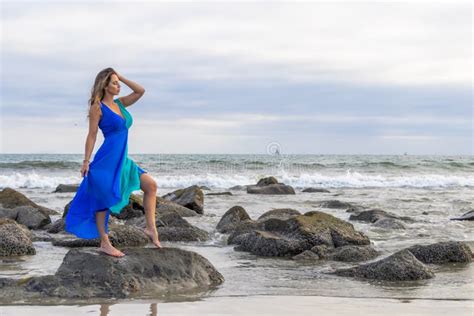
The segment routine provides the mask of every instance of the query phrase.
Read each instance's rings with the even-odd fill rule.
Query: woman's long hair
[[[90,107],[95,103],[99,103],[104,97],[105,93],[105,89],[109,84],[111,79],[111,75],[115,73],[114,69],[109,67],[102,70],[96,76],[94,84],[91,90],[91,96],[88,102],[88,114],[90,111]],[[89,117],[89,114],[86,116]]]

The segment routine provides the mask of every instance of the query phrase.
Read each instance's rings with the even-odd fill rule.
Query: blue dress
[[[106,211],[105,222],[105,230],[108,234],[108,221],[110,213],[119,214],[123,208],[129,204],[129,198],[132,192],[140,189],[140,175],[146,172],[128,157],[128,130],[133,122],[132,117],[118,98],[113,101],[118,104],[123,117],[114,112],[106,105],[101,102],[102,115],[98,125],[103,134],[104,141],[94,156],[93,160],[89,165],[88,175],[84,176],[73,199],[70,204],[69,210],[65,218],[65,230],[81,238],[88,239],[93,239],[100,236],[96,225],[96,211]]]

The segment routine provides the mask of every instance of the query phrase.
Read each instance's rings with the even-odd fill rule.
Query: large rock
[[[204,195],[202,190],[196,184],[192,186],[184,189],[180,189],[169,193],[161,197],[167,200],[171,201],[193,210],[199,214],[203,214],[204,200]]]
[[[378,261],[350,268],[336,270],[334,274],[341,276],[388,281],[412,281],[432,278],[434,274],[431,269],[418,260],[409,250],[402,250],[390,256]]]
[[[17,299],[49,297],[76,298],[94,298],[98,297],[111,298],[135,298],[147,295],[159,296],[172,294],[193,293],[197,291],[207,291],[223,283],[224,278],[207,259],[195,252],[174,248],[128,248],[122,249],[126,256],[118,258],[110,256],[93,249],[71,249],[64,258],[63,262],[54,275],[32,277],[21,282],[10,282],[6,280],[0,288],[0,297],[13,301]]]
[[[24,205],[13,208],[5,208],[0,205],[0,218],[8,218],[14,220],[20,224],[24,225],[30,229],[40,229],[51,223],[51,218],[43,212],[36,208],[29,205]]]
[[[242,221],[247,220],[251,220],[248,214],[244,208],[240,206],[233,206],[224,214],[219,222],[216,227],[216,230],[222,233],[229,233],[233,231],[238,225]]]
[[[14,208],[20,206],[30,206],[35,208],[46,215],[58,215],[58,212],[54,210],[41,206],[35,203],[29,199],[23,194],[11,188],[7,187],[0,191],[0,204],[5,208]]]
[[[277,179],[275,177],[271,176],[270,177],[262,178],[258,181],[256,185],[259,186],[265,186],[274,184],[278,184],[279,183]]]
[[[362,233],[355,230],[352,224],[346,222],[326,213],[316,211],[312,211],[301,215],[296,215],[284,220],[275,218],[271,218],[253,223],[246,223],[247,227],[241,230],[239,234],[235,233],[240,229],[240,224],[231,236],[228,242],[237,244],[236,250],[247,251],[257,255],[268,256],[293,256],[311,248],[317,245],[325,245],[335,248],[347,245],[366,245],[370,244],[370,240]]]
[[[32,243],[31,239],[32,235],[30,231],[24,226],[18,223],[11,219],[0,219],[0,256],[10,256],[31,255],[35,255],[36,251]]]
[[[415,245],[405,249],[409,251],[419,260],[424,263],[433,264],[438,264],[452,262],[471,262],[472,260],[473,254],[469,246],[464,242],[452,241],[447,242],[440,242],[432,244],[426,245]]]

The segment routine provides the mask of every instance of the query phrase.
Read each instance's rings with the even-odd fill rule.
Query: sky
[[[84,153],[85,141],[88,132],[87,103],[95,76],[102,69],[112,67],[125,77],[142,85],[146,91],[143,97],[127,109],[134,118],[129,132],[129,153],[263,154],[275,143],[282,154],[391,154],[468,155],[474,154],[472,86],[472,2],[395,2],[391,1],[347,2],[227,2],[219,1],[209,2],[113,1],[95,2],[1,1],[1,92],[0,153]],[[94,154],[104,139],[100,132],[94,148]],[[121,97],[133,91],[122,83]]]

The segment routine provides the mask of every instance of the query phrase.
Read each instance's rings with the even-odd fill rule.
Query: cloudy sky
[[[135,120],[129,132],[129,153],[265,153],[269,144],[278,142],[282,153],[309,154],[473,154],[472,69],[472,5],[468,2],[331,2],[178,2],[47,2],[1,1],[1,153],[83,153],[88,124],[86,117],[89,94],[96,74],[103,68],[112,67],[124,76],[143,85],[147,92],[137,103],[127,108]],[[123,83],[121,96],[132,92]],[[100,132],[94,152],[104,140]]]

